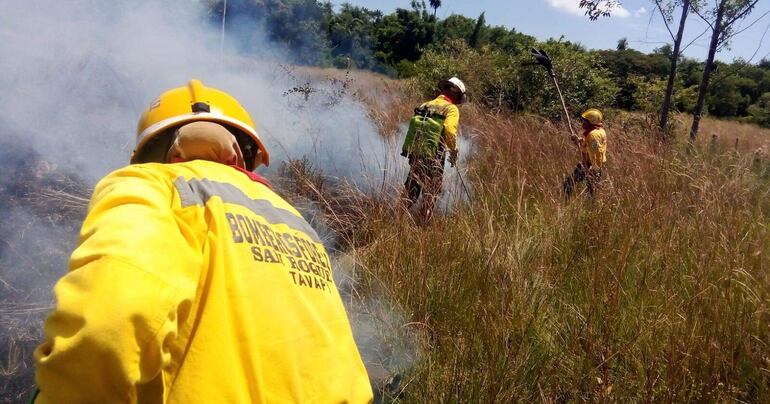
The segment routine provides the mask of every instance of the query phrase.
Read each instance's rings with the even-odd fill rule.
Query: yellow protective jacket
[[[443,94],[432,100],[425,103],[424,105],[430,106],[434,105],[445,108],[445,115],[443,137],[444,142],[448,150],[457,150],[457,144],[456,142],[460,116],[459,108]]]
[[[55,286],[57,305],[44,324],[45,341],[35,350],[38,403],[252,403],[275,402],[312,403],[371,402],[372,391],[333,277],[329,258],[317,234],[294,208],[264,185],[232,167],[208,161],[198,160],[184,163],[132,165],[109,174],[96,187],[68,273]]]
[[[589,131],[585,131],[582,138],[579,139],[579,142],[583,160],[584,163],[595,169],[601,169],[606,160],[607,141],[605,129],[601,127],[595,127]]]

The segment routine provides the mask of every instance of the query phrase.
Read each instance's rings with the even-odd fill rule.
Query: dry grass
[[[4,236],[0,244],[0,341],[0,403],[26,402],[30,399],[34,388],[34,371],[32,363],[32,353],[41,336],[41,319],[51,307],[49,286],[66,268],[66,259],[76,238],[78,228],[86,209],[89,189],[73,175],[63,172],[40,158],[33,151],[21,149],[23,142],[5,141],[3,145],[6,155],[0,155],[0,168],[4,174],[0,182],[0,206],[4,213],[0,223]]]
[[[353,230],[349,252],[358,263],[361,277],[358,293],[381,293],[405,314],[403,329],[419,342],[419,363],[405,370],[406,402],[628,401],[726,401],[765,402],[770,400],[770,215],[770,192],[766,173],[769,161],[723,147],[709,149],[707,144],[688,155],[679,144],[666,149],[656,143],[644,121],[609,121],[610,160],[598,199],[582,195],[565,204],[560,191],[562,179],[578,159],[565,137],[566,129],[537,117],[489,115],[469,105],[462,110],[465,132],[476,138],[471,173],[474,197],[471,204],[437,218],[429,228],[418,227],[393,196],[366,200],[365,217]],[[741,125],[707,120],[703,127],[741,134],[748,142],[762,140],[764,132]]]
[[[710,143],[715,135],[719,144],[726,148],[738,149],[738,151],[750,153],[762,148],[766,149],[770,144],[770,128],[762,128],[753,124],[722,120],[706,117],[701,122],[699,134],[699,141],[703,144]],[[689,127],[692,121],[691,116],[678,118]]]
[[[710,148],[707,140],[691,155],[678,144],[666,149],[655,142],[644,119],[609,118],[610,151],[607,178],[595,200],[582,195],[565,204],[560,192],[562,179],[578,160],[566,139],[566,128],[538,117],[488,114],[471,104],[462,109],[463,134],[475,140],[467,180],[472,184],[473,200],[435,218],[430,227],[419,227],[398,201],[399,183],[370,194],[330,184],[307,160],[288,163],[281,186],[295,203],[309,202],[338,231],[340,247],[346,250],[346,265],[357,282],[345,285],[347,298],[369,311],[352,311],[351,317],[367,317],[381,342],[378,362],[368,364],[379,373],[402,371],[406,394],[396,400],[410,402],[721,401],[770,402],[770,188],[768,184],[770,162],[761,154],[734,153],[732,136],[739,136],[739,151],[752,152],[764,142],[768,132],[744,125],[705,120],[702,133],[725,133],[719,146]],[[419,99],[407,94],[405,84],[368,73],[353,72],[352,92],[365,103],[384,136],[397,137]],[[17,336],[0,351],[0,376],[16,390],[3,383],[3,400],[14,401],[28,393],[31,372],[29,355],[37,334],[12,322],[33,317],[38,306],[2,306],[2,321]],[[82,205],[76,194],[57,199],[68,211]],[[318,73],[327,77],[346,73],[332,70]]]

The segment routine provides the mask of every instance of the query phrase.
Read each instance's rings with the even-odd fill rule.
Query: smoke
[[[407,327],[408,323],[402,312],[387,297],[386,291],[372,291],[370,286],[367,294],[358,293],[356,289],[358,285],[357,275],[362,269],[353,256],[342,253],[334,256],[333,260],[335,268],[335,282],[340,290],[350,318],[356,343],[365,362],[370,379],[379,389],[391,394],[398,392],[399,386],[386,386],[392,377],[410,369],[420,358],[420,335]],[[396,391],[386,391],[394,387]]]
[[[155,96],[169,88],[183,85],[191,78],[201,78],[204,83],[224,89],[234,95],[250,111],[260,133],[277,161],[307,156],[328,174],[341,177],[376,170],[376,164],[369,164],[384,155],[381,141],[363,106],[348,97],[329,100],[335,89],[326,82],[309,82],[314,91],[307,99],[285,94],[286,90],[303,83],[278,68],[282,51],[262,42],[263,51],[259,62],[238,57],[228,47],[227,35],[235,35],[244,29],[234,27],[225,36],[225,54],[220,53],[220,32],[209,25],[201,3],[151,1],[105,2],[81,0],[72,2],[40,1],[18,5],[0,15],[0,65],[4,73],[0,79],[4,109],[1,130],[24,131],[33,135],[27,140],[49,160],[81,173],[90,182],[125,164],[133,146],[133,135],[138,117]]]
[[[307,158],[326,175],[366,188],[403,177],[403,162],[392,163],[396,148],[383,142],[363,105],[348,94],[344,83],[292,72],[280,64],[291,51],[272,46],[254,26],[245,27],[229,22],[223,49],[219,29],[210,25],[205,2],[185,0],[140,0],[116,2],[93,0],[31,0],[4,7],[0,17],[0,98],[0,146],[14,145],[13,154],[0,153],[0,169],[5,175],[28,163],[41,164],[79,184],[75,189],[68,189],[72,198],[87,197],[87,190],[110,171],[126,165],[133,147],[137,118],[157,95],[169,88],[181,86],[193,77],[233,94],[251,114],[259,133],[271,153],[271,165],[266,174],[274,173],[284,160]],[[0,246],[0,292],[5,302],[50,304],[52,284],[66,271],[66,259],[77,238],[77,225],[51,217],[44,203],[36,210],[17,202],[12,209],[6,209],[0,225],[4,236]],[[8,198],[13,189],[38,181],[43,187],[45,179],[30,178],[30,169],[19,173],[2,185],[2,198]],[[19,400],[32,382],[27,370],[12,390],[4,384],[1,400]],[[231,36],[249,31],[252,57],[238,56]],[[355,312],[351,317],[358,336],[370,333],[371,323],[357,323]],[[37,322],[43,317],[40,309],[24,313]],[[313,90],[306,93],[294,93],[286,91],[301,85]],[[73,214],[74,222],[82,220],[81,214]],[[4,342],[13,336],[0,335]],[[3,315],[13,312],[2,307]],[[4,325],[12,322],[3,316]],[[6,370],[11,364],[0,363]]]

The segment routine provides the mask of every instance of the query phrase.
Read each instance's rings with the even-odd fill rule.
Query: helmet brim
[[[247,165],[253,165],[249,170],[255,169],[258,165],[263,164],[269,167],[269,155],[257,132],[249,125],[245,123],[218,113],[193,113],[189,114],[177,116],[159,122],[146,128],[137,138],[137,146],[131,158],[131,165],[140,162],[141,152],[148,142],[158,134],[162,133],[170,128],[177,127],[189,123],[197,121],[208,121],[221,124],[226,127],[232,127],[242,132],[255,142],[259,150],[258,156],[259,161],[251,162],[247,162]]]
[[[454,83],[448,80],[442,80],[437,84],[438,89],[443,92],[449,91],[455,93],[460,94],[459,99],[455,100],[457,104],[463,104],[466,100],[466,94]]]
[[[459,87],[450,81],[448,80],[440,80],[437,86],[441,91],[456,90],[456,91],[461,93],[462,92]]]

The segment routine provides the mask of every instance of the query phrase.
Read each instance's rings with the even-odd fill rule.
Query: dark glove
[[[406,158],[408,158],[408,153],[406,149],[402,149],[401,153],[400,155]]]
[[[449,159],[448,159],[451,166],[454,167],[456,164],[458,156],[458,150],[456,149],[454,150],[450,150],[449,155]]]

